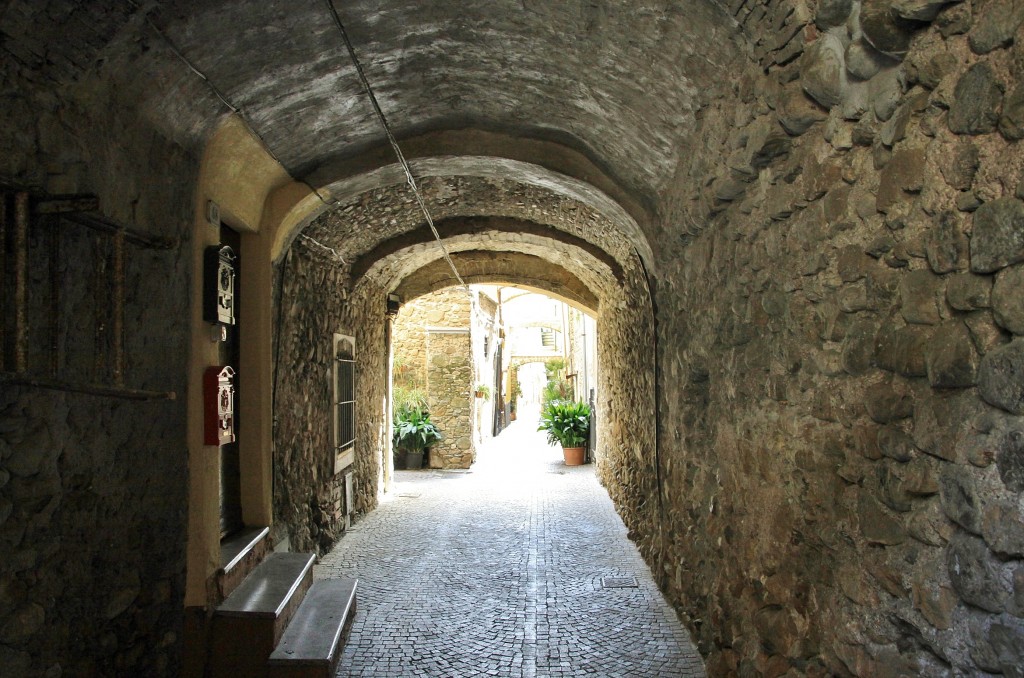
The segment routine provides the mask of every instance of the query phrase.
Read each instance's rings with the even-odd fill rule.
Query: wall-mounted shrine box
[[[234,394],[235,390],[234,379],[236,372],[231,366],[212,366],[207,368],[204,374],[204,444],[221,446],[235,441]]]

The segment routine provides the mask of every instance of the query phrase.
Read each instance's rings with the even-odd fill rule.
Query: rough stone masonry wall
[[[362,515],[376,506],[381,467],[380,451],[386,448],[388,426],[382,405],[386,391],[387,369],[384,334],[385,324],[384,292],[366,282],[352,290],[338,263],[310,249],[299,238],[276,269],[276,286],[281,292],[275,303],[277,316],[275,362],[274,500],[276,539],[288,536],[292,551],[314,551],[321,554],[329,550],[344,531],[343,496],[344,474],[335,475],[332,432],[333,410],[333,334],[353,335],[356,340],[356,422],[355,463],[344,472],[354,472],[353,513]]]
[[[475,459],[476,452],[472,434],[473,416],[473,368],[469,328],[459,333],[428,331],[427,343],[428,365],[427,371],[428,399],[431,416],[444,434],[444,439],[435,444],[430,450],[430,467],[435,468],[469,468]]]
[[[470,333],[471,315],[470,299],[462,288],[449,288],[420,297],[404,305],[396,319],[393,334],[393,348],[396,361],[407,367],[414,383],[421,384],[428,395],[428,405],[432,420],[443,433],[444,439],[431,448],[430,465],[435,468],[468,468],[475,458],[472,430],[473,420],[472,402],[473,374],[472,350]],[[431,328],[448,328],[462,331],[454,333],[431,331]]]
[[[1024,264],[1024,3],[1014,0],[947,3],[943,0],[821,0],[815,4],[735,0],[732,7],[755,47],[749,66],[737,65],[732,82],[711,98],[688,142],[691,151],[663,202],[658,269],[661,457],[665,513],[626,512],[627,522],[696,636],[712,675],[1019,675],[1024,658]]]
[[[634,254],[624,258],[622,283],[602,298],[597,330],[597,350],[599,361],[596,410],[597,446],[592,452],[598,476],[607,489],[634,540],[647,560],[655,567],[657,541],[646,537],[646,530],[657,525],[665,497],[658,485],[659,452],[655,445],[656,415],[653,312],[650,296],[639,257]]]
[[[183,611],[186,471],[183,431],[183,378],[173,367],[181,364],[187,337],[170,320],[188,315],[183,294],[187,265],[175,253],[140,257],[129,264],[126,311],[133,322],[126,329],[126,386],[176,392],[180,399],[139,403],[115,398],[5,386],[0,397],[0,549],[5,555],[0,560],[0,662],[5,676],[43,675],[47,671],[83,676],[124,674],[177,675]],[[82,259],[64,258],[62,293],[74,301],[74,322],[65,313],[58,351],[61,378],[79,383],[110,382],[101,348],[95,348],[93,328],[105,319],[108,284],[103,276],[90,275],[89,236],[71,231],[61,238],[64,252],[77,252]],[[29,355],[29,369],[45,375],[51,355],[48,341],[36,343]]]
[[[141,402],[4,385],[0,392],[0,671],[5,677],[130,675],[175,676],[180,674],[185,576],[187,457],[185,438],[185,366],[188,349],[187,323],[191,261],[188,246],[168,251],[142,250],[126,246],[125,385],[130,388],[177,392],[178,400]],[[97,196],[104,214],[143,232],[163,237],[183,238],[191,222],[200,130],[193,135],[154,130],[138,111],[139,99],[132,88],[113,84],[112,74],[144,72],[133,62],[144,48],[130,45],[118,58],[94,58],[125,15],[68,8],[60,17],[37,17],[35,7],[10,5],[4,12],[0,74],[0,180],[39,193],[89,193]],[[95,266],[110,249],[97,235],[66,223],[60,226],[58,272],[61,301],[57,356],[60,380],[93,382],[110,380],[109,346],[94,330],[109,318],[109,270]],[[33,226],[29,368],[45,375],[53,353],[40,333],[53,317],[44,311],[53,224]],[[208,101],[187,85],[178,94],[201,110]],[[50,33],[46,55],[34,52],[23,43]],[[148,52],[158,62],[162,49]]]

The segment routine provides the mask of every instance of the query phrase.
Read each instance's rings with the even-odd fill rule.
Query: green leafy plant
[[[560,372],[565,368],[566,364],[564,359],[559,358],[556,358],[545,361],[544,365],[547,379],[551,380],[560,376]]]
[[[583,401],[574,402],[562,400],[553,400],[544,405],[537,431],[546,431],[548,444],[558,444],[565,448],[583,447],[588,439],[589,431],[591,410],[589,405]]]
[[[401,386],[395,385],[393,388],[393,410],[396,422],[399,416],[414,410],[419,410],[426,411],[428,405],[426,392],[422,389],[406,386]]]
[[[572,399],[572,385],[569,381],[559,378],[555,378],[547,382],[542,392],[541,401],[545,404],[555,401],[564,401]]]
[[[489,385],[482,383],[476,385],[475,389],[475,393],[480,397],[486,400],[489,400],[491,396],[491,389]]]
[[[563,359],[553,359],[548,361],[544,364],[547,381],[541,393],[541,402],[545,405],[553,401],[570,401],[573,397],[573,384],[562,376],[566,364]]]
[[[393,441],[394,449],[404,452],[415,452],[425,450],[444,438],[439,428],[430,419],[430,414],[424,409],[412,408],[395,414]]]

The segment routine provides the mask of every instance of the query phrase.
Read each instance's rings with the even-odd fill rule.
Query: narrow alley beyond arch
[[[395,489],[375,511],[362,519],[317,567],[317,578],[356,577],[360,580],[359,607],[339,670],[339,676],[667,676],[704,676],[703,664],[686,631],[658,589],[591,466],[565,467],[559,449],[548,446],[535,428],[535,418],[526,415],[484,446],[470,472],[419,471],[399,472]]]

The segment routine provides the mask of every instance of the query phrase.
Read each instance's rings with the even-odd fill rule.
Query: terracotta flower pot
[[[585,447],[581,447],[567,448],[563,447],[563,452],[565,463],[568,466],[582,465],[584,463],[585,455]]]

